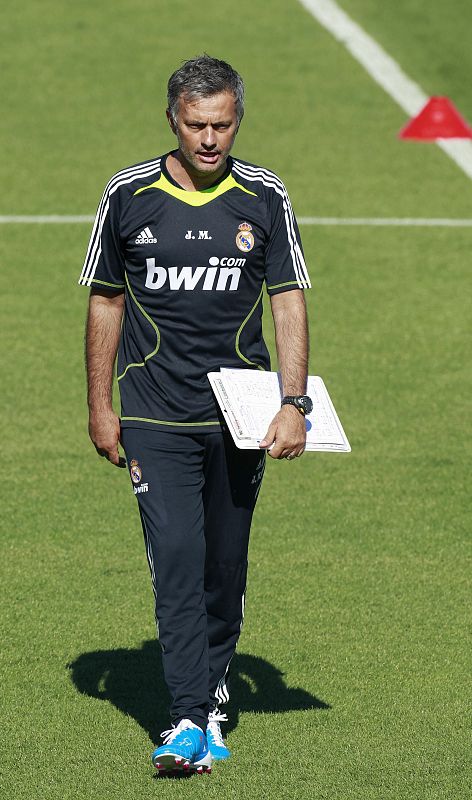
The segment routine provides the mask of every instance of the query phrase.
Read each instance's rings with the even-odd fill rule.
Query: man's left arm
[[[306,391],[309,346],[307,316],[304,294],[301,288],[271,295],[271,306],[275,330],[276,346],[284,396],[289,395],[304,395]],[[292,405],[284,405],[273,419],[265,437],[260,443],[260,448],[271,448],[267,451],[271,457],[279,459],[298,456],[304,452],[306,440],[306,428],[305,417]]]

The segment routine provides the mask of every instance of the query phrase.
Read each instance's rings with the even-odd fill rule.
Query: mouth
[[[203,163],[210,164],[215,164],[218,160],[221,154],[218,152],[213,152],[209,153],[207,152],[197,151],[197,155]]]

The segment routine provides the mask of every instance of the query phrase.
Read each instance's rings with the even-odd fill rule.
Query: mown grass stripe
[[[420,227],[472,227],[472,219],[436,218],[386,218],[368,217],[364,218],[350,217],[330,217],[306,216],[308,217],[297,217],[298,225],[341,226]],[[27,223],[36,224],[72,224],[93,222],[94,216],[79,215],[63,216],[58,215],[42,216],[0,216],[0,224],[22,224]]]

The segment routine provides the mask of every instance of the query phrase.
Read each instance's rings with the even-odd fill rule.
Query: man
[[[292,207],[282,182],[270,171],[229,157],[243,114],[243,82],[229,64],[205,55],[186,62],[169,79],[167,117],[178,144],[176,151],[118,172],[108,183],[98,210],[80,282],[91,287],[86,336],[90,436],[99,454],[118,466],[125,466],[117,447],[122,442],[139,507],[155,598],[155,609],[165,677],[171,698],[172,728],[164,733],[164,743],[151,757],[158,770],[186,769],[208,771],[213,760],[230,756],[221,735],[220,722],[227,719],[218,707],[227,701],[229,667],[242,626],[250,523],[262,479],[266,449],[271,457],[292,459],[303,454],[306,436],[304,414],[310,409],[306,391],[308,339],[303,289],[310,287]],[[223,367],[271,368],[261,328],[263,282],[270,296],[285,399],[260,446],[263,452],[237,450],[225,428],[206,375]],[[117,349],[117,374],[121,398],[121,420],[112,409],[112,376]]]

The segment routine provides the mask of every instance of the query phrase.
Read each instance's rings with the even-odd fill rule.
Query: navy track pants
[[[205,730],[209,710],[227,701],[229,669],[242,626],[247,572],[247,554],[251,521],[264,470],[265,452],[237,449],[228,433],[187,434],[124,427],[122,437],[133,486],[138,502],[155,597],[155,610],[165,678],[171,697],[171,719],[174,724],[186,717]]]

